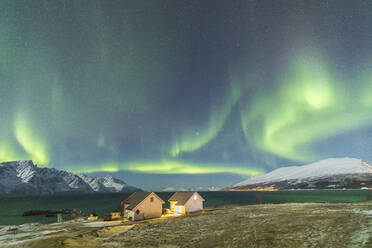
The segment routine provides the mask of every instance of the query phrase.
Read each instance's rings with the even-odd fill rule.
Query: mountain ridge
[[[231,189],[249,189],[269,187],[279,189],[318,189],[341,188],[372,188],[372,166],[359,159],[351,158],[330,158],[327,159],[301,166],[296,166],[282,167],[265,174],[259,175],[248,179],[233,185]]]
[[[126,184],[124,181],[108,176],[102,178],[90,177],[83,174],[77,174],[53,168],[41,168],[36,165],[30,160],[23,160],[21,161],[13,161],[0,163],[0,195],[44,195],[66,193],[105,193],[128,192],[141,191],[140,189]]]

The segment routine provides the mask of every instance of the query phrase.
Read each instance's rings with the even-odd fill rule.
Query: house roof
[[[125,209],[132,210],[137,206],[150,195],[153,194],[160,200],[164,203],[164,201],[158,196],[155,193],[151,192],[135,192],[128,197],[123,200],[122,203],[129,204],[129,206]]]
[[[185,205],[188,200],[196,193],[200,196],[203,201],[205,200],[196,192],[176,192],[170,197],[168,201],[176,201],[177,203],[177,205]]]

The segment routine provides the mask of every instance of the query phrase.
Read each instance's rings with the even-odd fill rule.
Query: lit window
[[[195,194],[194,196],[194,200],[197,200],[197,196]]]

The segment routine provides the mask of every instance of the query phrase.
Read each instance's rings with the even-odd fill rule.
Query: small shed
[[[158,195],[153,192],[135,192],[128,197],[122,201],[123,209],[123,216],[127,218],[132,221],[148,219],[161,217],[162,213],[162,206],[164,202]]]
[[[176,192],[170,197],[168,201],[170,202],[170,209],[172,214],[183,215],[190,212],[194,212],[203,210],[203,201],[205,201],[200,195],[198,192]]]

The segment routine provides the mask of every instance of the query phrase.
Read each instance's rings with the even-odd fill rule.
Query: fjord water
[[[90,194],[88,195],[66,195],[44,196],[12,197],[0,198],[0,225],[16,225],[33,222],[46,223],[51,223],[56,221],[56,217],[33,216],[27,217],[22,216],[23,211],[37,210],[78,209],[90,213],[93,209],[101,217],[105,214],[117,209],[123,194]],[[204,207],[235,205],[270,204],[287,203],[301,203],[305,202],[320,203],[352,203],[370,201],[372,200],[372,191],[368,190],[295,190],[291,191],[261,192],[200,192],[201,196],[205,199]],[[171,192],[159,192],[158,195],[166,202],[172,194]],[[163,207],[169,207],[166,203]]]

